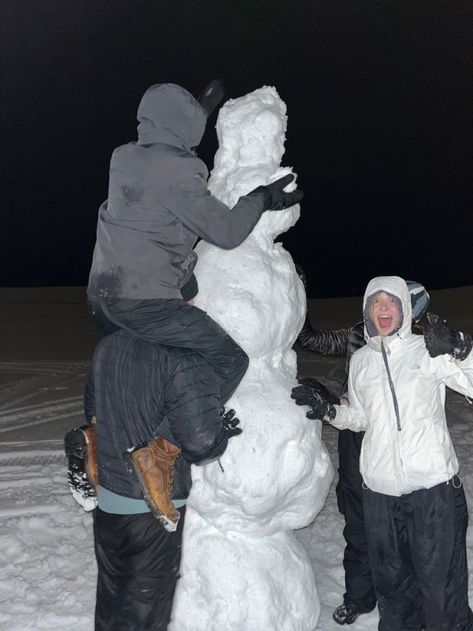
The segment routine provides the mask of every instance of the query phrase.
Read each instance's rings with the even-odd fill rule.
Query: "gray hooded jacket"
[[[138,140],[117,148],[111,158],[108,198],[99,209],[96,244],[90,273],[88,290],[89,298],[99,298],[109,302],[119,298],[136,299],[181,298],[180,288],[189,280],[196,263],[197,257],[193,249],[198,237],[224,249],[231,249],[242,243],[253,229],[265,209],[264,193],[259,191],[242,197],[232,210],[210,194],[207,187],[208,169],[191,149],[200,143],[206,124],[205,112],[196,99],[184,89],[174,84],[158,84],[150,87],[144,95],[138,109]]]

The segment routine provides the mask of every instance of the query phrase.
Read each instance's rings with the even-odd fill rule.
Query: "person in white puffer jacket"
[[[363,500],[369,555],[380,615],[378,631],[473,631],[473,615],[468,602],[468,574],[466,554],[466,535],[468,512],[461,481],[458,475],[459,466],[447,425],[445,411],[446,386],[466,396],[473,396],[473,342],[471,336],[451,328],[437,316],[431,315],[423,337],[411,333],[411,300],[405,280],[395,276],[373,278],[367,286],[363,303],[366,345],[354,353],[349,368],[349,405],[334,405],[323,399],[311,402],[310,417],[323,419],[338,428],[366,432],[361,451],[360,468],[364,483]]]

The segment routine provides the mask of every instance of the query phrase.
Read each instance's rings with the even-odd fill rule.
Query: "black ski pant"
[[[345,587],[346,591],[343,598],[345,604],[353,607],[360,612],[368,612],[374,609],[376,605],[376,597],[371,574],[365,529],[365,524],[363,508],[363,482],[359,469],[360,453],[364,432],[353,432],[349,430],[341,430],[339,434],[338,442],[339,460],[339,478],[336,490],[339,511],[344,515],[345,525],[343,533],[346,543],[343,562],[345,573]]]
[[[89,309],[98,326],[105,335],[112,333],[120,328],[127,330],[148,341],[170,346],[191,349],[201,355],[214,371],[220,391],[222,405],[230,398],[246,372],[249,360],[246,354],[226,332],[203,311],[182,300],[174,299],[132,300],[119,299],[107,304],[97,301],[89,301]]]
[[[151,513],[128,515],[109,514],[97,508],[94,517],[94,529],[95,549],[98,571],[95,618],[95,631],[166,631],[170,619],[181,558],[182,532],[185,515],[185,507],[179,509],[181,515],[176,532],[167,532]]]
[[[365,488],[363,498],[368,546],[375,588],[377,593],[380,618],[378,629],[384,631],[473,631],[473,615],[468,602],[468,575],[466,551],[466,535],[468,516],[466,501],[459,477],[455,476],[449,481],[428,489],[421,489],[399,497],[384,495]]]

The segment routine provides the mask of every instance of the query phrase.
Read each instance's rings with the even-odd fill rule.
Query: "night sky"
[[[396,274],[423,282],[430,289],[473,284],[473,106],[472,55],[473,4],[469,1],[365,0],[2,0],[0,20],[1,129],[3,221],[0,233],[0,286],[86,285],[94,242],[98,206],[106,198],[109,160],[114,147],[136,138],[136,109],[142,93],[152,83],[175,82],[197,94],[212,77],[223,79],[228,98],[238,97],[263,85],[274,85],[287,104],[289,120],[284,164],[293,166],[305,195],[300,222],[282,238],[285,246],[308,273],[310,297],[360,295],[371,276]],[[210,168],[217,145],[213,117],[198,153]]]

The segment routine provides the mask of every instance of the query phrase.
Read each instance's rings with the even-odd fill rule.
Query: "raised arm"
[[[301,200],[303,193],[299,190],[289,193],[284,192],[284,188],[294,179],[294,175],[288,175],[266,186],[261,186],[239,199],[235,206],[231,209],[212,195],[208,189],[205,172],[194,172],[186,175],[178,180],[173,189],[173,196],[175,204],[172,210],[182,223],[205,241],[225,249],[231,249],[241,244],[252,231],[262,214],[267,210],[281,210],[297,203]]]
[[[297,341],[302,348],[325,355],[351,356],[356,350],[364,345],[364,340],[363,323],[360,322],[349,328],[331,329],[313,329],[308,313],[307,314],[303,327],[298,337]]]
[[[473,397],[473,339],[471,335],[450,327],[445,320],[434,314],[428,314],[428,324],[425,329],[424,338],[428,354],[424,359],[421,365],[421,371],[432,374],[450,388],[470,398]]]

